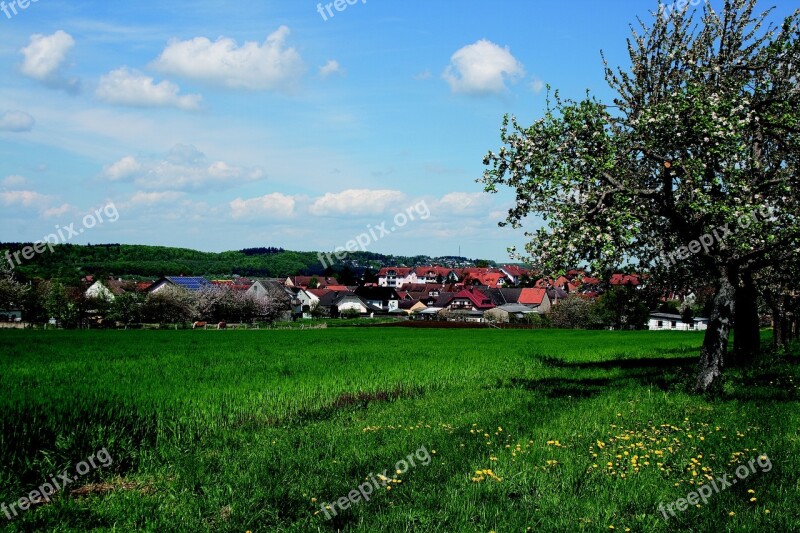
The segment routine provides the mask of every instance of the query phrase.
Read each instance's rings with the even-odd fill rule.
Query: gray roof
[[[672,320],[683,321],[682,316],[677,314],[663,313],[655,312],[650,314],[650,318],[659,318],[663,319]],[[710,319],[703,317],[694,317],[693,320],[696,321],[707,321]]]
[[[531,307],[525,305],[519,304],[506,304],[494,308],[500,310],[510,313],[535,313],[536,311]]]

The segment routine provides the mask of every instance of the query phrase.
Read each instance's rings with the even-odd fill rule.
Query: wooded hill
[[[494,265],[493,261],[475,261],[464,258],[433,258],[426,256],[395,256],[366,252],[349,253],[346,259],[326,271],[315,252],[297,252],[274,248],[255,248],[217,253],[178,248],[156,246],[109,244],[87,245],[63,244],[49,249],[16,267],[16,274],[19,279],[43,278],[73,281],[90,274],[102,279],[107,276],[127,278],[155,278],[165,275],[204,276],[212,279],[229,278],[234,275],[246,277],[286,277],[292,275],[310,275],[343,273],[345,277],[362,274],[368,267],[375,271],[383,265],[421,266],[435,263],[439,264],[465,266],[476,264]],[[7,260],[6,252],[15,253],[31,243],[0,243],[0,260]]]

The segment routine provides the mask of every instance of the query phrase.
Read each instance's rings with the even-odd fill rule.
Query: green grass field
[[[9,520],[0,512],[0,527],[10,531],[471,531],[480,532],[573,531],[800,531],[800,377],[797,357],[769,358],[748,371],[730,371],[721,397],[709,400],[689,392],[702,334],[681,332],[600,332],[537,330],[336,329],[299,331],[216,331],[0,332],[0,503],[13,504],[53,476],[104,448],[114,463],[86,473],[51,499]],[[735,480],[736,467],[764,454],[769,458],[750,468],[747,478],[666,520],[659,510],[723,474]],[[367,484],[373,492],[345,509],[321,510]],[[394,470],[400,460],[416,462],[400,475]],[[386,470],[387,486],[375,477]]]

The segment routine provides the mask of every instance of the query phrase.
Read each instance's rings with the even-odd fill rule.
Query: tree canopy
[[[800,111],[798,10],[777,28],[768,23],[769,12],[755,14],[757,0],[728,0],[719,14],[707,2],[699,14],[687,8],[666,13],[662,5],[650,25],[640,20],[628,41],[630,67],[614,69],[604,59],[607,83],[616,94],[614,102],[602,102],[588,92],[583,100],[562,99],[558,92],[549,94],[545,115],[526,128],[507,115],[501,129],[502,148],[486,155],[483,182],[488,193],[504,185],[516,190],[516,201],[503,224],[519,228],[530,214],[538,215],[545,221],[542,228],[525,234],[530,238],[524,254],[513,253],[542,271],[557,271],[586,262],[599,271],[632,263],[655,279],[689,282],[704,278],[716,287],[714,307],[702,354],[697,389],[707,390],[720,378],[738,291],[753,290],[753,276],[767,268],[796,263],[800,246]]]

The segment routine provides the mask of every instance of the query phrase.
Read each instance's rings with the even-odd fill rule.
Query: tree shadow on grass
[[[544,358],[545,366],[576,371],[585,370],[589,371],[616,370],[621,372],[611,377],[588,377],[584,378],[566,377],[551,377],[539,379],[512,378],[508,385],[512,388],[521,388],[539,393],[549,398],[589,398],[619,389],[644,386],[657,388],[664,391],[682,390],[686,388],[688,379],[697,363],[697,358],[625,358],[594,362],[569,362],[554,358]]]
[[[698,357],[664,358],[623,358],[592,362],[570,362],[551,357],[544,357],[543,362],[546,366],[550,366],[556,368],[564,368],[585,370],[598,369],[619,369],[623,370],[638,369],[681,369],[696,365],[698,361]]]

